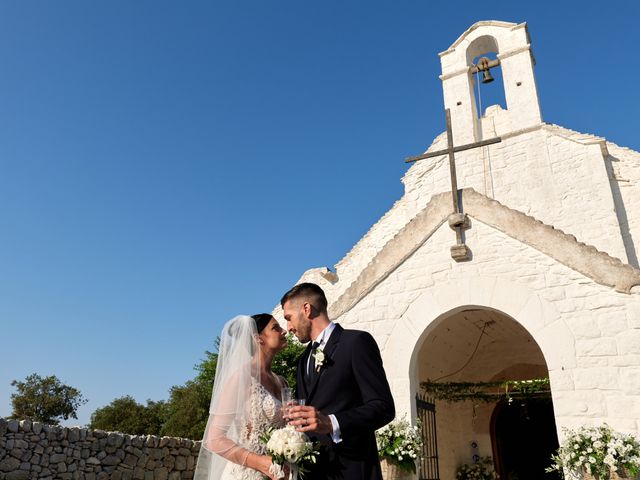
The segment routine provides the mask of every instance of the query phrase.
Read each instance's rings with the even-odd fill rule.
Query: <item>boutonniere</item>
[[[321,348],[317,348],[312,354],[314,358],[316,372],[319,372],[322,366],[325,364],[326,360],[325,354]]]

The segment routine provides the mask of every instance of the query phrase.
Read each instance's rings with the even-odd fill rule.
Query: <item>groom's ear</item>
[[[312,313],[312,305],[308,302],[304,302],[302,306],[303,311],[305,315],[305,316],[310,317]]]

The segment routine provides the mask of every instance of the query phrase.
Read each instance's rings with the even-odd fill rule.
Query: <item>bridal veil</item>
[[[251,427],[249,420],[250,408],[249,398],[252,384],[259,383],[259,355],[254,355],[258,347],[256,323],[251,316],[237,316],[225,324],[222,330],[215,377],[208,419],[193,480],[220,480],[228,461],[243,465],[250,451],[241,446],[243,438],[247,437],[247,429]]]

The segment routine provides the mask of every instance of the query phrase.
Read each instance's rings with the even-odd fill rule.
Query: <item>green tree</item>
[[[13,380],[11,385],[16,387],[17,392],[11,395],[13,411],[11,417],[18,419],[28,419],[50,424],[58,424],[61,419],[77,418],[77,409],[87,401],[77,389],[62,383],[55,375],[44,377],[34,373],[22,381]]]
[[[272,365],[272,370],[277,374],[285,378],[289,386],[295,389],[296,385],[296,377],[297,361],[304,351],[306,347],[298,341],[296,337],[289,333],[287,337],[288,338],[287,347],[278,353],[274,358]]]
[[[167,403],[167,416],[166,421],[162,429],[162,435],[187,438],[198,440],[202,438],[205,429],[209,414],[209,407],[211,395],[211,385],[206,384],[195,380],[191,380],[180,386],[173,386],[170,391],[170,397]]]
[[[146,406],[139,403],[132,397],[127,395],[114,400],[107,406],[97,409],[91,416],[89,428],[120,432],[135,435],[160,435],[166,416],[166,402],[163,401],[155,402],[149,399]]]

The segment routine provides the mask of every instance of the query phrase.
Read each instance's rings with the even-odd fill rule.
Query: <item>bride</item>
[[[259,437],[270,428],[284,427],[281,408],[280,391],[286,384],[285,380],[272,372],[271,365],[274,356],[287,345],[286,332],[270,314],[258,314],[251,316],[237,316],[225,324],[222,333],[208,421],[198,459],[194,480],[260,480],[266,477],[273,480],[277,480],[279,474]]]

